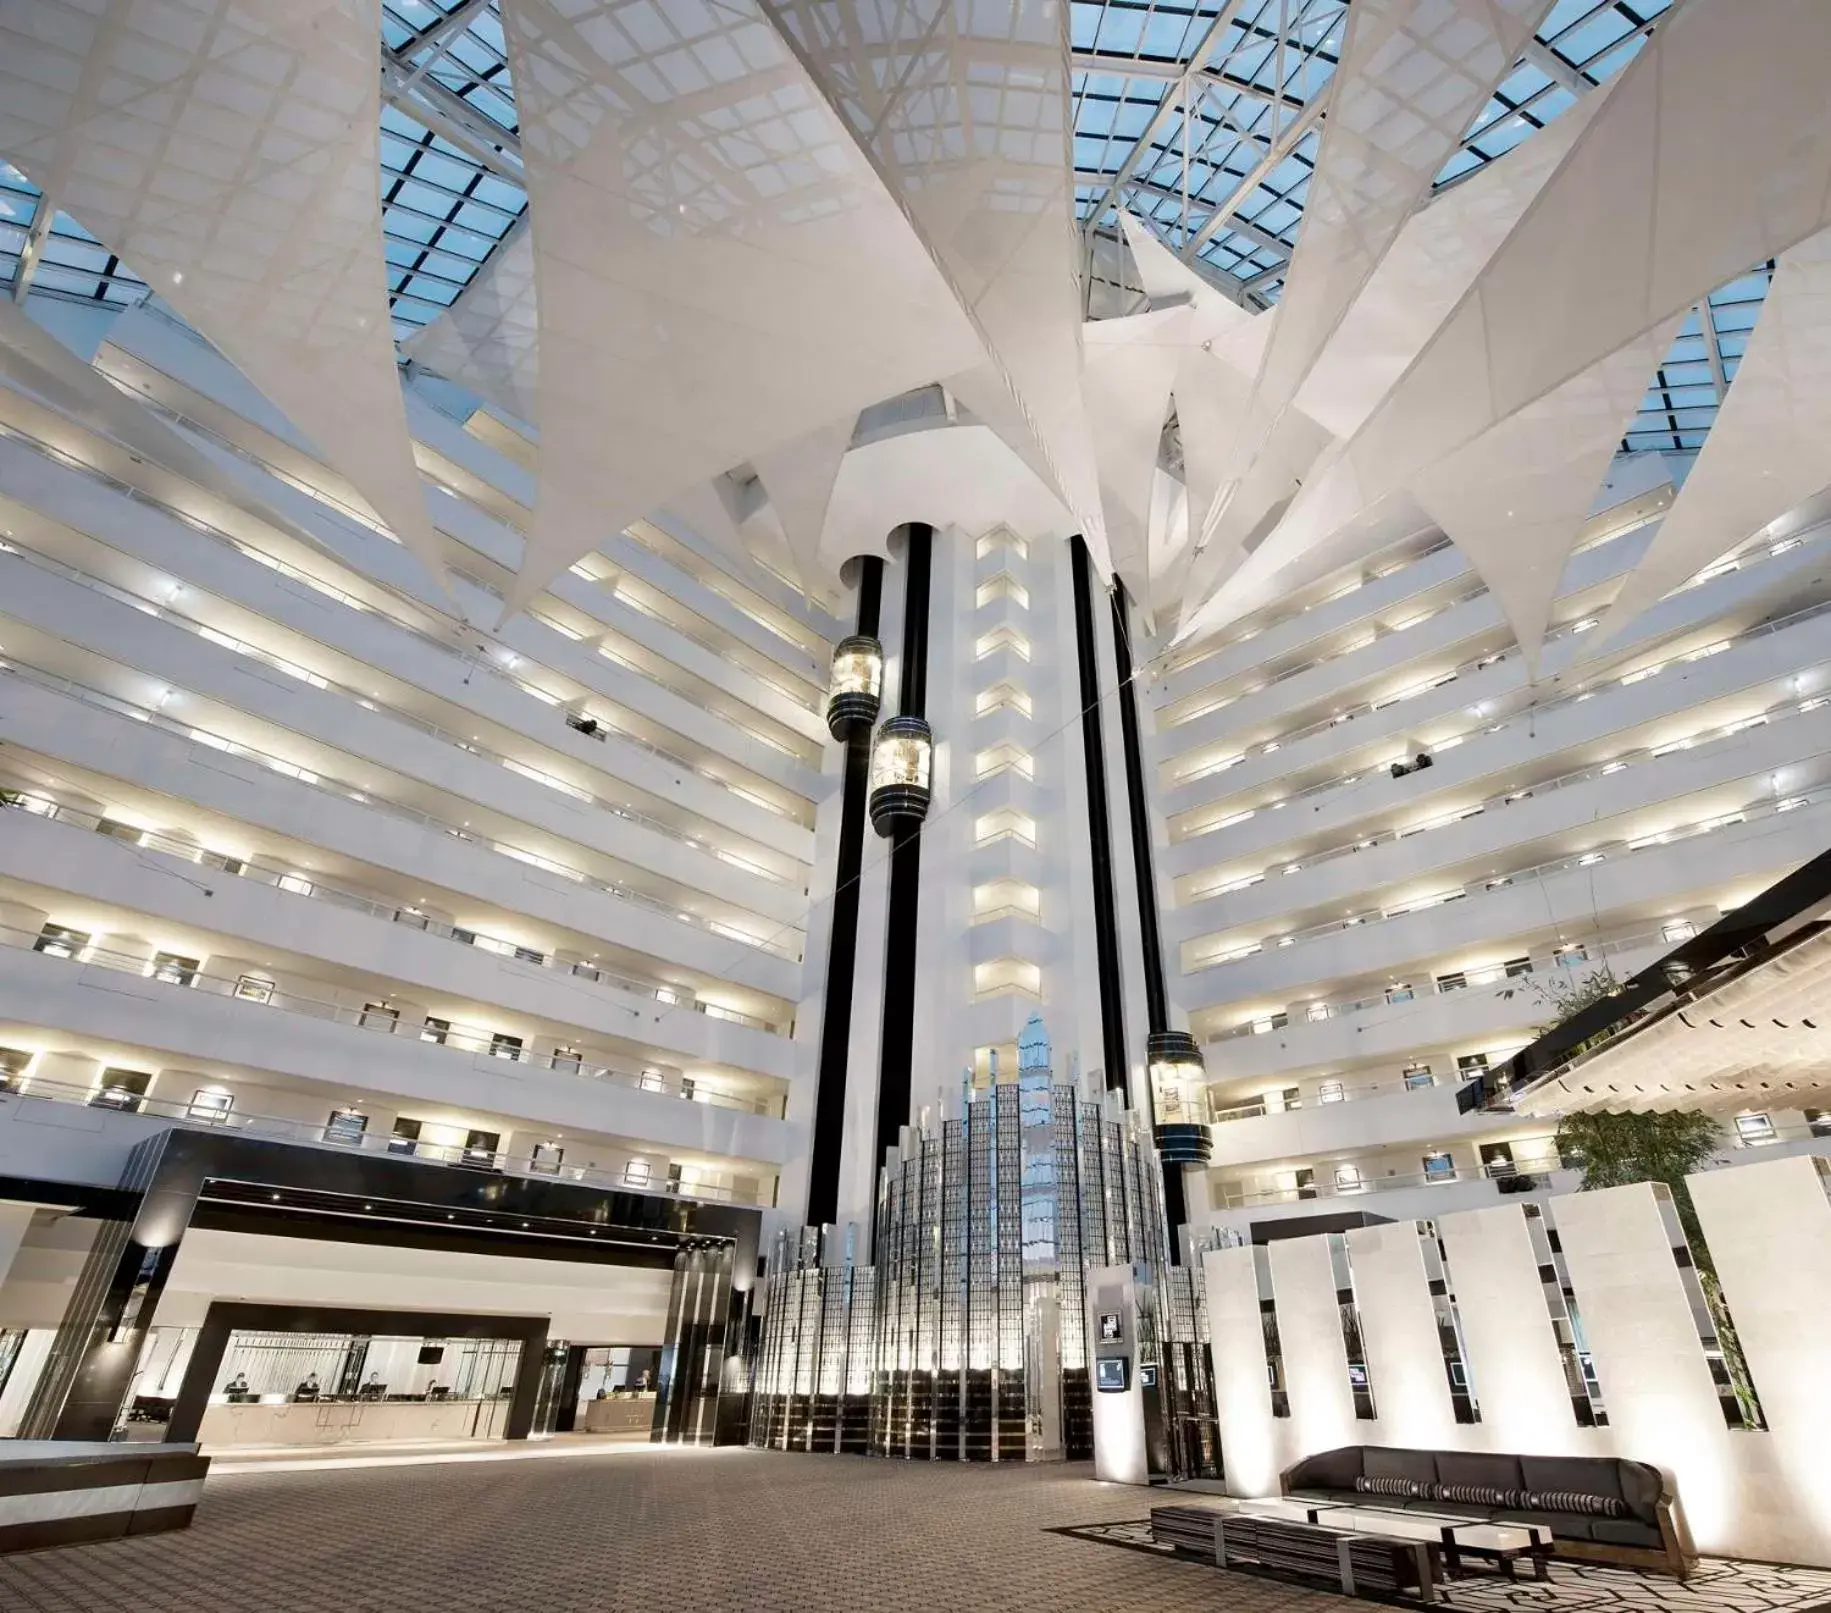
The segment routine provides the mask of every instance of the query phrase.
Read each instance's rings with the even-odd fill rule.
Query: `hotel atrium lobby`
[[[1348,1598],[1491,1613],[1819,1613],[1831,1607],[1831,979],[1831,0],[0,0],[0,1613],[1225,1607],[1311,1613]]]

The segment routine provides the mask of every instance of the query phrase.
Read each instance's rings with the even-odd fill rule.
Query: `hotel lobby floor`
[[[0,1559],[0,1609],[7,1613],[533,1613],[800,1613],[873,1609],[883,1613],[989,1613],[993,1610],[1229,1609],[1229,1613],[1325,1613],[1348,1605],[1334,1595],[1233,1575],[1223,1585],[1213,1570],[1048,1532],[1059,1527],[1139,1517],[1146,1507],[1140,1491],[1093,1485],[1089,1465],[987,1468],[747,1452],[667,1449],[602,1458],[249,1473],[211,1479],[191,1531]]]

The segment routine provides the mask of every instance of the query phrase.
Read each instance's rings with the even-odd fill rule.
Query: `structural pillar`
[[[932,740],[925,721],[930,582],[934,533],[926,524],[912,523],[903,528],[906,579],[898,715],[882,726],[873,753],[870,806],[874,826],[891,841],[884,985],[874,1164],[880,1164],[910,1118],[916,980],[921,831],[931,787]]]
[[[822,1228],[837,1220],[859,919],[860,887],[871,751],[871,729],[881,697],[882,651],[876,648],[876,687],[867,692],[863,685],[870,681],[869,657],[879,635],[884,561],[874,555],[858,558],[858,605],[855,635],[837,650],[828,711],[829,727],[844,745],[842,805],[818,1063],[805,1222]]]
[[[1203,1114],[1161,1113],[1158,1086],[1164,1081],[1199,1083],[1203,1072],[1200,1050],[1190,1034],[1170,1027],[1166,976],[1156,892],[1151,833],[1131,648],[1130,604],[1123,582],[1115,578],[1111,598],[1118,698],[1147,1008],[1147,1076],[1145,1100],[1161,1162],[1164,1204],[1172,1263],[1181,1263],[1179,1229],[1189,1219],[1184,1174],[1186,1164],[1205,1165],[1211,1156],[1212,1142]]]
[[[1093,913],[1106,1089],[1125,1092],[1127,1067],[1123,999],[1112,869],[1112,852],[1090,557],[1083,537],[1076,533],[1070,540],[1081,727],[1086,779],[1088,840],[1092,865]]]

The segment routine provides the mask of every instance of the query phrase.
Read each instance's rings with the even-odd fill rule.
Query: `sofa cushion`
[[[1621,1499],[1622,1492],[1618,1471],[1621,1464],[1612,1457],[1542,1457],[1526,1455],[1519,1458],[1523,1488],[1536,1494],[1575,1492]]]
[[[1363,1473],[1370,1478],[1395,1478],[1411,1480],[1428,1487],[1437,1481],[1436,1454],[1426,1450],[1369,1446],[1363,1448]]]
[[[1627,1517],[1629,1513],[1626,1503],[1618,1496],[1599,1495],[1582,1491],[1529,1492],[1522,1495],[1520,1504],[1537,1510],[1616,1518]]]
[[[1526,1487],[1522,1477],[1520,1458],[1510,1454],[1439,1451],[1435,1458],[1438,1481],[1445,1486],[1480,1486],[1499,1491],[1516,1491]]]
[[[1522,1503],[1523,1492],[1517,1489],[1502,1489],[1482,1484],[1439,1484],[1431,1487],[1430,1493],[1433,1498],[1446,1503],[1452,1502],[1491,1507]]]
[[[1622,1518],[1599,1517],[1592,1520],[1592,1539],[1601,1543],[1661,1549],[1664,1543],[1660,1530],[1655,1526],[1632,1517]]]
[[[1423,1498],[1405,1501],[1403,1510],[1450,1518],[1487,1521],[1494,1509],[1491,1505],[1468,1503],[1432,1498]]]
[[[1495,1509],[1491,1521],[1498,1525],[1513,1523],[1537,1525],[1549,1531],[1555,1539],[1590,1541],[1595,1539],[1594,1528],[1598,1523],[1607,1521],[1586,1516],[1562,1513],[1548,1513],[1524,1507]]]
[[[1299,1461],[1290,1471],[1289,1488],[1293,1491],[1303,1488],[1353,1492],[1355,1486],[1354,1481],[1363,1474],[1363,1446],[1348,1446],[1314,1454]]]
[[[1631,1516],[1656,1528],[1659,1520],[1658,1504],[1665,1489],[1665,1481],[1659,1469],[1649,1463],[1620,1459],[1615,1462],[1616,1475],[1622,1497]]]

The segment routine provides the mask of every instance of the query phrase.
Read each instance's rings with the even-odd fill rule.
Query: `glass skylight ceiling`
[[[1275,302],[1293,249],[1350,0],[1072,0],[1071,25],[1077,213],[1091,233],[1112,237],[1120,207],[1151,220],[1164,240],[1249,306]],[[383,0],[381,34],[383,85],[381,177],[396,336],[404,337],[449,306],[524,210],[512,88],[496,0]],[[1477,120],[1437,183],[1451,186],[1526,138],[1626,64],[1673,0],[1558,0],[1529,51]],[[1768,283],[1765,267],[1712,294],[1707,328],[1694,314],[1655,378],[1623,448],[1696,452],[1746,343]],[[128,304],[145,296],[145,285],[65,214],[53,214],[32,289],[69,298]],[[34,187],[0,163],[0,274],[11,280],[39,204]]]

